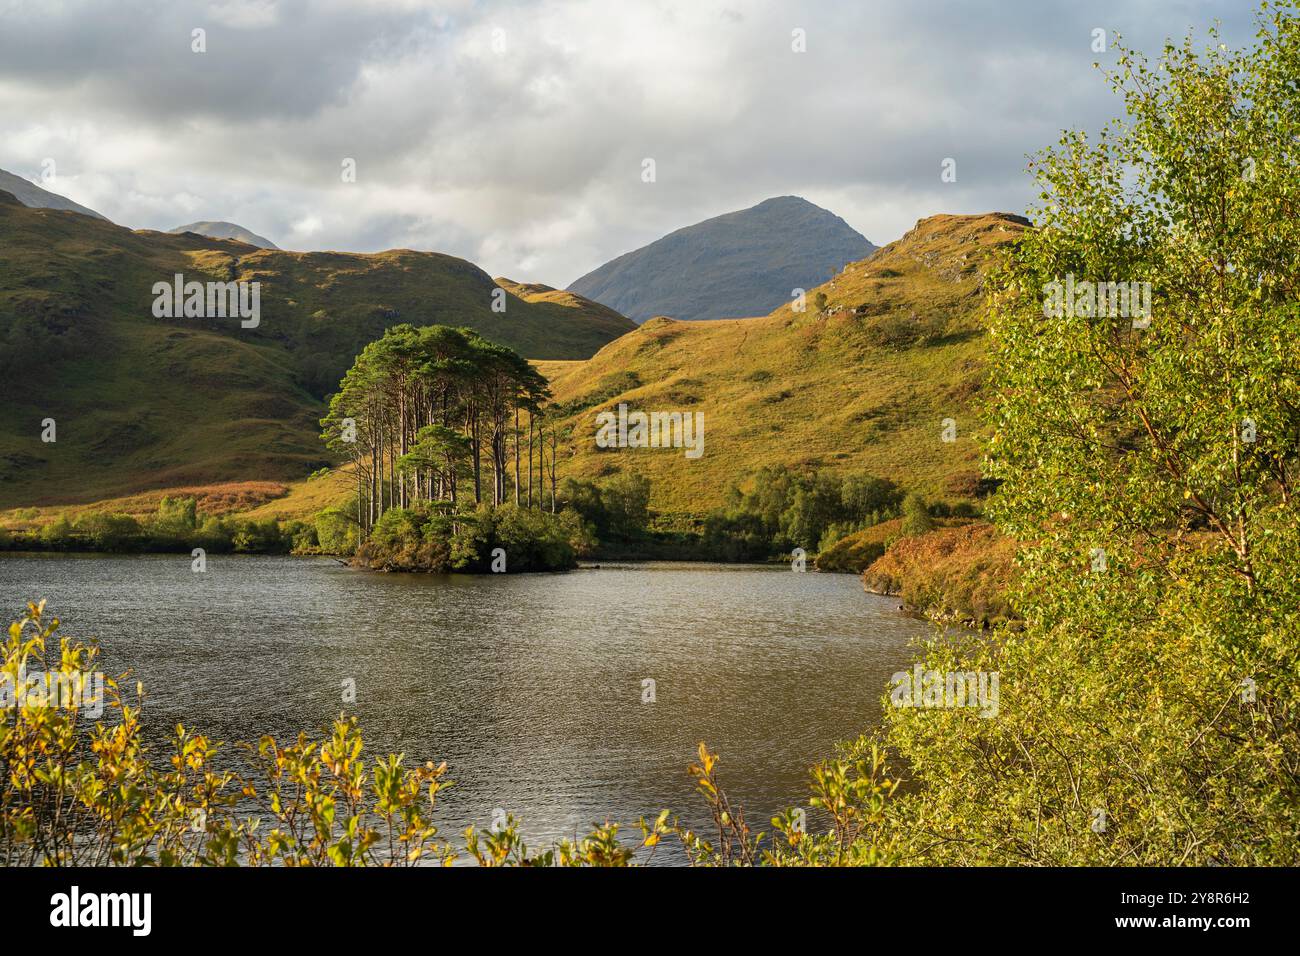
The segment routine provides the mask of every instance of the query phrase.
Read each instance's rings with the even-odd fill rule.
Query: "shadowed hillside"
[[[491,310],[497,283],[470,262],[442,254],[397,250],[375,254],[281,252],[197,236],[129,230],[75,213],[26,207],[0,192],[0,393],[7,413],[0,424],[0,506],[93,500],[153,488],[224,481],[297,479],[327,462],[318,434],[323,401],[361,348],[395,323],[465,325],[532,358],[582,358],[634,326],[615,312],[577,299],[532,302],[507,294],[505,313]],[[154,318],[152,285],[178,274],[200,282],[241,280],[261,283],[261,320],[257,328],[242,328],[238,319]],[[57,441],[41,442],[42,422],[47,417],[57,421]]]
[[[728,486],[764,465],[869,472],[948,500],[972,499],[980,493],[974,409],[984,375],[986,343],[981,317],[983,276],[999,247],[1013,241],[1028,223],[1020,217],[998,213],[973,216],[940,215],[923,220],[909,233],[810,293],[803,314],[785,305],[764,318],[727,321],[685,322],[658,317],[601,350],[587,362],[540,363],[574,429],[565,474],[591,479],[624,471],[645,473],[652,480],[653,506],[663,512],[697,515],[723,503]],[[623,401],[631,410],[704,412],[706,429],[705,454],[694,461],[675,449],[600,449],[595,442],[597,412],[616,408]],[[956,442],[942,441],[943,420],[956,420]],[[818,293],[825,293],[824,310],[817,311]]]

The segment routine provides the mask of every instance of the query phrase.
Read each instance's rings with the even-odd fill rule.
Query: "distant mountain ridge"
[[[75,212],[106,221],[108,217],[62,196],[44,189],[21,177],[0,169],[0,191],[11,193],[22,204],[32,208],[47,208]]]
[[[237,224],[226,221],[197,221],[168,230],[169,234],[178,234],[190,232],[210,238],[235,240],[261,248],[276,250],[280,248],[269,240]]]
[[[658,240],[606,263],[570,284],[569,290],[612,308],[639,323],[659,315],[688,320],[763,316],[791,300],[793,288],[811,289],[831,279],[845,264],[866,258],[877,248],[839,217],[797,196],[783,196],[766,200],[750,208],[718,216],[675,231]]]

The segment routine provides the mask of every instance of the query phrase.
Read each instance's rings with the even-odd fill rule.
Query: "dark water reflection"
[[[470,822],[487,826],[496,806],[522,817],[526,839],[541,844],[610,817],[626,824],[669,806],[698,824],[701,806],[685,770],[700,739],[722,754],[722,781],[755,821],[766,822],[777,809],[805,802],[806,768],[840,741],[876,724],[887,677],[909,661],[908,642],[928,626],[896,613],[894,601],[865,594],[855,577],[752,567],[669,564],[626,565],[554,575],[432,577],[355,572],[327,559],[211,556],[206,574],[192,573],[188,556],[9,556],[0,557],[0,599],[10,615],[26,600],[46,597],[70,634],[101,639],[109,673],[131,669],[147,690],[146,723],[159,734],[177,722],[227,741],[322,728],[343,709],[359,715],[370,752],[402,751],[409,760],[447,760],[455,786],[446,792],[438,825],[451,838]],[[344,707],[341,682],[356,680],[357,703]],[[657,703],[641,703],[644,678],[654,679]]]

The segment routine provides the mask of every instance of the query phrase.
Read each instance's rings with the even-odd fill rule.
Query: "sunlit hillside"
[[[1015,239],[1028,223],[1015,215],[991,214],[974,216],[941,215],[922,220],[911,232],[809,293],[803,313],[790,304],[762,318],[692,322],[655,318],[602,349],[589,362],[541,363],[573,430],[569,459],[561,463],[566,474],[591,479],[625,470],[642,472],[653,480],[653,506],[664,513],[697,514],[721,503],[728,487],[764,465],[868,471],[945,500],[973,499],[979,492],[976,407],[984,371],[986,344],[981,317],[983,276],[1000,248]],[[594,416],[621,403],[631,410],[704,412],[706,433],[704,456],[692,461],[674,449],[599,449]],[[944,419],[955,420],[955,442],[944,441]]]

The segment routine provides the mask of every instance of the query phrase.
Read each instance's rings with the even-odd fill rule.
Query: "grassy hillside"
[[[810,292],[805,313],[786,305],[764,318],[691,322],[656,318],[607,346],[586,362],[538,364],[552,379],[557,401],[565,404],[573,434],[564,473],[589,479],[624,471],[645,473],[652,481],[652,507],[670,514],[699,514],[722,504],[728,486],[767,464],[836,471],[864,470],[950,502],[975,497],[979,490],[975,408],[983,378],[986,346],[982,322],[982,277],[1000,247],[1014,240],[1028,223],[1014,215],[992,214],[975,216],[936,216],[921,221],[910,233]],[[594,416],[622,402],[645,411],[702,411],[705,416],[705,453],[695,461],[671,449],[598,449]],[[956,419],[956,442],[942,441],[943,419]]]
[[[539,283],[521,283],[502,277],[498,277],[493,281],[513,296],[535,305],[551,306],[550,313],[555,308],[575,309],[592,319],[602,319],[611,330],[618,329],[620,334],[628,329],[628,320],[615,310],[569,290],[561,290]],[[560,316],[564,313],[552,313]]]
[[[259,481],[221,482],[203,485],[182,485],[81,503],[18,507],[0,512],[0,528],[15,532],[37,530],[62,515],[74,521],[99,511],[142,518],[155,515],[163,498],[195,498],[197,511],[205,516],[234,517],[251,520],[310,521],[326,508],[351,502],[355,484],[352,472],[342,469],[324,472],[317,476],[290,482]]]
[[[495,281],[471,263],[446,255],[400,250],[370,255],[268,251],[231,241],[131,230],[74,213],[26,207],[0,192],[0,397],[7,412],[0,420],[0,508],[105,499],[150,489],[246,480],[296,481],[327,462],[317,435],[325,396],[362,346],[396,323],[465,325],[534,359],[581,358],[633,327],[628,319],[573,295],[532,301],[507,293],[505,313],[491,311]],[[160,319],[152,316],[152,285],[179,272],[196,281],[261,281],[261,326],[243,330],[238,320]],[[57,442],[41,442],[41,421],[56,419]]]

